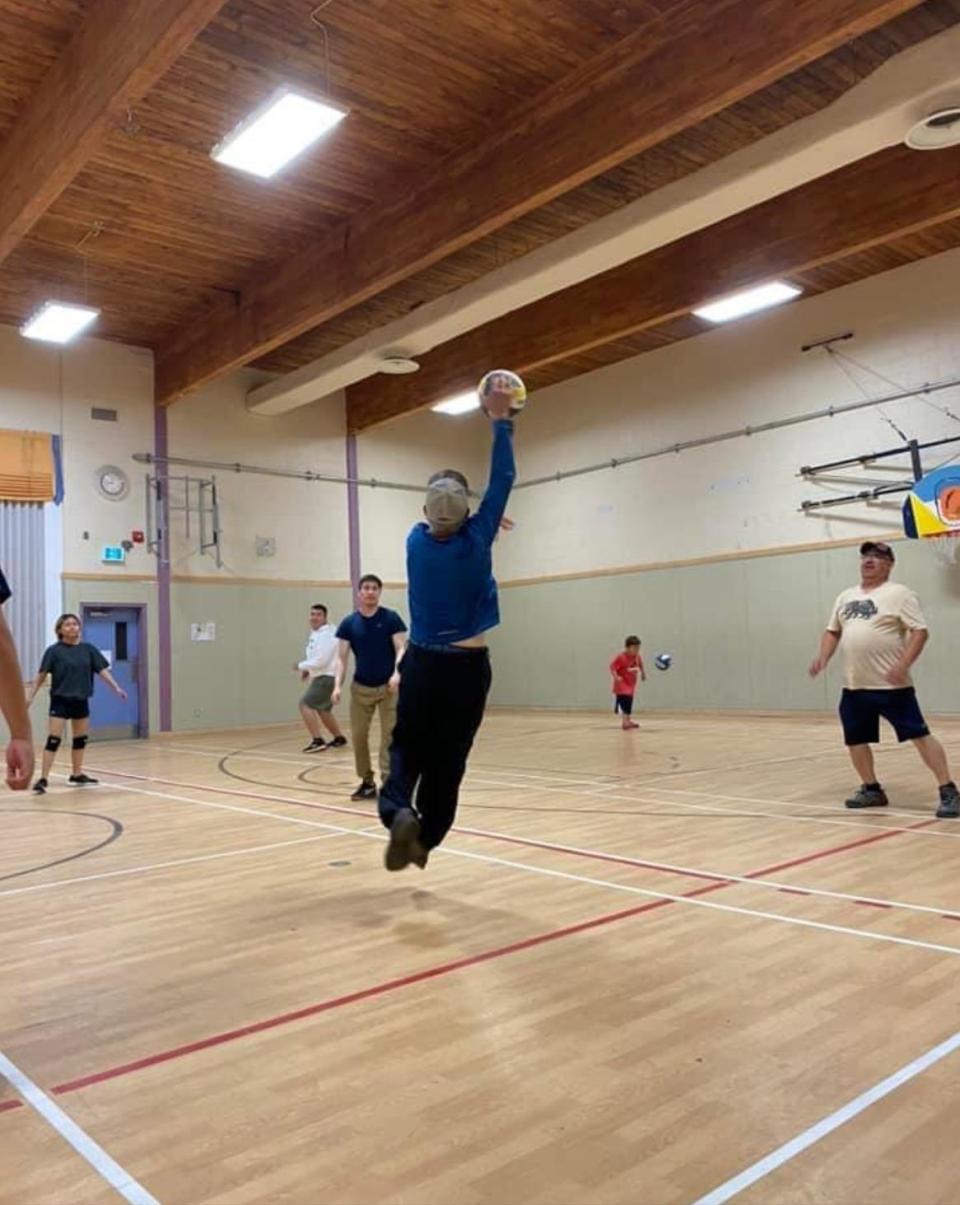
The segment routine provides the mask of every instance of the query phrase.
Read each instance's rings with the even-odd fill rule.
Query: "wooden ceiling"
[[[144,19],[169,14],[168,63],[146,46],[92,98],[81,70],[67,112],[78,132],[33,194],[29,232],[22,236],[11,218],[16,243],[0,267],[0,321],[18,325],[43,299],[86,300],[102,309],[98,336],[155,348],[167,398],[236,362],[287,372],[827,105],[893,55],[960,22],[960,0],[710,0],[350,0],[334,0],[313,13],[311,0],[0,0],[0,165],[38,107],[38,97],[95,20],[131,40],[127,19],[143,6]],[[259,181],[212,163],[209,149],[281,83],[309,89],[349,108],[350,117],[317,150],[275,181]],[[566,105],[629,85],[632,70],[649,82],[643,128],[588,132],[559,170],[541,152],[551,115],[570,124]],[[804,272],[809,292],[831,288],[960,243],[955,220]],[[542,385],[695,333],[696,319],[676,318],[533,369],[530,384]],[[689,53],[710,20],[733,31],[677,95],[693,108],[678,121],[663,112],[651,46]],[[436,190],[476,164],[490,165],[499,190],[488,214],[459,213],[473,203]],[[438,213],[452,212],[441,256],[427,248],[404,255],[411,216],[432,199]],[[519,130],[513,153],[491,158],[506,133]],[[378,262],[359,264],[356,242],[377,247]],[[664,50],[663,88],[673,85],[674,62]],[[746,78],[729,83],[720,78],[731,63]],[[4,198],[0,194],[0,258],[4,251]],[[783,44],[769,49],[774,28]]]

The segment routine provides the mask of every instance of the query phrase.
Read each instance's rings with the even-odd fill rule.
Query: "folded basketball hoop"
[[[906,535],[910,538],[923,540],[926,547],[931,548],[940,565],[949,566],[960,563],[960,465],[946,465],[927,474],[915,483],[903,506],[903,522]]]

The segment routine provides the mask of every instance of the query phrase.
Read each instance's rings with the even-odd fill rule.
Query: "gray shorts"
[[[334,688],[335,678],[331,675],[321,675],[312,679],[300,701],[304,705],[318,712],[328,712],[332,710],[332,693]]]

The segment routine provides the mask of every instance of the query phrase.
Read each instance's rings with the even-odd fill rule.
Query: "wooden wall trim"
[[[890,542],[906,539],[901,531],[846,537],[840,539],[724,552],[698,557],[606,567],[589,570],[541,575],[525,578],[499,579],[500,588],[509,588],[557,582],[618,576],[726,562],[788,555],[799,553],[819,551],[835,548],[856,547],[866,538]]]

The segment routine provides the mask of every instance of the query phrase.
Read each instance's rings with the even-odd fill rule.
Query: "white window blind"
[[[43,503],[0,502],[0,563],[12,591],[12,598],[3,609],[14,636],[25,680],[36,674],[45,644],[45,563]]]

